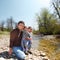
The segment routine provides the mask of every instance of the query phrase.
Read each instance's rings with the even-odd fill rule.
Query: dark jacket
[[[10,36],[10,48],[12,48],[16,46],[21,46],[21,42],[23,34],[23,32],[21,31],[18,30],[20,29],[13,29],[15,30],[11,31]]]

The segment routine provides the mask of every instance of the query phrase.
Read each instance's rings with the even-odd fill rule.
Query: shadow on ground
[[[8,51],[5,51],[0,53],[0,59],[1,57],[5,59],[9,59],[14,58],[12,59],[17,59],[14,53],[13,52],[11,56],[10,54],[9,56]]]

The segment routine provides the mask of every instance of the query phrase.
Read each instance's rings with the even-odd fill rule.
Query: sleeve
[[[29,38],[30,36],[27,31],[25,34],[25,38]]]
[[[13,46],[14,38],[15,40],[14,32],[10,32],[10,46],[8,47],[12,48]]]
[[[33,34],[31,33],[30,32],[30,37],[33,38]]]

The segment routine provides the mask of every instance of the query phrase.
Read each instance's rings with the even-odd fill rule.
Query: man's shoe
[[[28,53],[32,54],[31,50],[30,52],[29,50]]]
[[[28,55],[28,52],[23,52],[27,55]]]

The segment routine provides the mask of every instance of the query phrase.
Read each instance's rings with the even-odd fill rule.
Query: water
[[[33,40],[40,40],[42,37],[39,35],[34,35],[32,36]]]
[[[39,35],[33,35],[32,38],[33,39],[32,42],[32,47],[34,48],[38,48],[39,42],[39,41],[41,38],[41,36]]]

